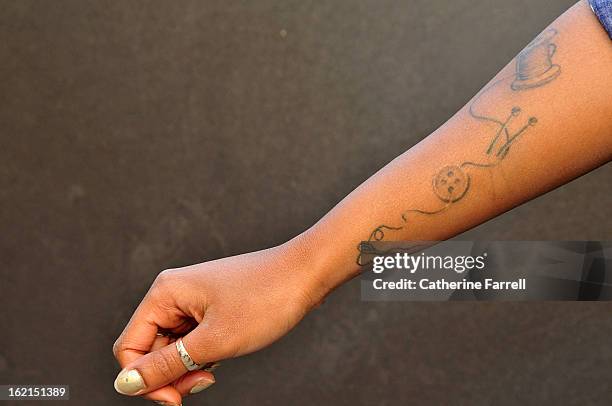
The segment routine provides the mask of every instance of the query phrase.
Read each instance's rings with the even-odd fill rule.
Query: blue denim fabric
[[[612,0],[589,0],[592,9],[608,33],[612,40]]]

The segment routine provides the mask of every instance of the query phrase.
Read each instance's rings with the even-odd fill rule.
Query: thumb
[[[170,383],[176,380],[188,372],[188,370],[180,356],[175,342],[142,356],[125,366],[123,370],[118,374],[114,385],[116,390],[120,393],[126,395],[141,395],[165,386]],[[187,350],[189,339],[192,334],[192,332],[183,338],[183,346],[188,352],[191,357],[192,353]],[[200,364],[200,360],[192,358],[194,362]]]

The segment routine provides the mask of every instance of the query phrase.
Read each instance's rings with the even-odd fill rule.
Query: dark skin
[[[116,387],[125,394],[178,405],[197,383],[214,381],[212,374],[205,371],[187,372],[171,339],[156,335],[161,330],[183,336],[185,346],[196,363],[224,360],[259,350],[283,336],[335,288],[358,273],[361,253],[369,248],[367,241],[394,240],[444,240],[479,224],[612,160],[612,43],[585,1],[579,2],[550,25],[464,107],[432,134],[393,161],[356,189],[310,229],[287,243],[270,249],[162,272],[154,283],[116,343],[113,351],[123,369]]]

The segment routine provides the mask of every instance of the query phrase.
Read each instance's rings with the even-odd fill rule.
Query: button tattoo
[[[469,176],[457,166],[447,166],[440,170],[433,180],[433,190],[440,199],[445,202],[456,202],[464,196],[468,189],[470,180]]]

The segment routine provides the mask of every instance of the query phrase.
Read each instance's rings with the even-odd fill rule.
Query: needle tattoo
[[[373,229],[366,241],[361,242],[358,247],[359,254],[356,261],[358,265],[365,265],[363,255],[381,254],[372,243],[385,240],[385,234],[405,229],[409,223],[409,218],[413,215],[435,215],[446,211],[455,203],[467,196],[471,185],[469,169],[493,168],[501,163],[508,155],[512,146],[532,127],[538,123],[538,118],[532,115],[520,122],[521,118],[525,116],[521,107],[517,106],[512,107],[509,113],[501,119],[476,111],[480,98],[491,89],[502,85],[509,87],[512,92],[519,92],[544,86],[557,78],[561,72],[561,67],[552,60],[557,50],[557,46],[553,41],[558,32],[553,28],[549,28],[537,37],[520,52],[516,58],[515,73],[509,78],[500,79],[481,91],[470,105],[468,109],[470,116],[477,120],[493,123],[498,127],[484,152],[487,162],[464,161],[457,165],[448,165],[439,170],[432,178],[432,190],[442,204],[433,210],[410,209],[403,211],[399,224],[395,225],[382,224]],[[511,130],[510,124],[518,123]],[[508,86],[508,79],[512,80]]]

